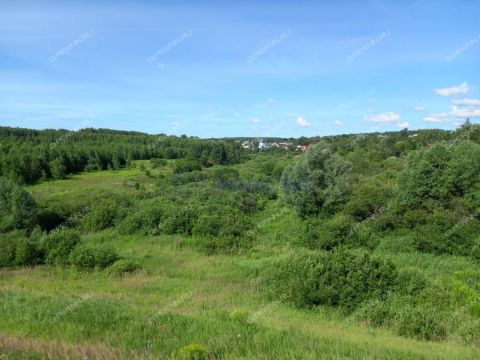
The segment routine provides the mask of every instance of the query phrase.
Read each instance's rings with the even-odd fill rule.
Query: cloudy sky
[[[86,127],[137,130],[152,133],[183,134],[205,137],[236,136],[306,136],[429,127],[453,129],[468,116],[474,122],[480,122],[480,4],[479,0],[433,1],[284,1],[280,0],[212,1],[16,1],[0,0],[0,125],[34,128],[57,128],[76,129]]]

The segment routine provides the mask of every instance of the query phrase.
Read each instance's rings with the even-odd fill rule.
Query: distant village
[[[305,152],[310,148],[310,144],[302,145],[295,145],[291,142],[278,142],[274,141],[270,142],[266,142],[262,139],[257,140],[251,140],[243,141],[241,145],[245,149],[252,150],[257,149],[261,150],[274,149],[279,148],[277,149],[293,150]]]

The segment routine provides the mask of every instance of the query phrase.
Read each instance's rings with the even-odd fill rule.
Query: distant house
[[[241,144],[242,148],[246,149],[250,149],[250,150],[255,148],[255,143],[252,141],[245,141]]]
[[[286,149],[287,149],[293,145],[291,142],[281,142],[277,144],[279,145],[279,147]]]
[[[271,142],[273,143],[269,143],[268,146],[270,148],[278,148],[281,146],[276,142]]]
[[[310,146],[310,144],[305,144],[307,145],[298,145],[296,148],[297,151],[307,152],[309,150]]]

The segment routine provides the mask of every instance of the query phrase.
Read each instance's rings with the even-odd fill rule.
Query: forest
[[[0,128],[0,346],[7,359],[80,358],[159,359],[229,359],[234,358],[349,359],[478,359],[480,346],[480,126],[467,121],[455,131],[435,130],[402,131],[275,140],[292,142],[292,148],[244,149],[240,143],[248,138],[205,139],[90,128],[77,131]],[[311,145],[306,152],[294,150],[299,145]]]

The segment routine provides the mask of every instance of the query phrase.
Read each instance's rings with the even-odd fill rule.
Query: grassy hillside
[[[384,143],[399,149],[403,142],[374,139],[374,147],[358,140],[351,149],[332,140],[331,148],[314,147],[307,155],[290,152],[252,153],[241,163],[201,166],[199,170],[191,158],[136,160],[121,169],[85,172],[21,187],[5,180],[0,185],[7,202],[0,209],[0,352],[5,359],[117,359],[477,359],[480,348],[480,264],[476,251],[479,221],[472,213],[478,201],[474,170],[462,179],[456,172],[455,151],[464,151],[477,167],[476,144],[444,149],[446,164],[441,172],[432,171],[427,180],[437,175],[437,183],[422,183],[423,168],[411,175],[422,163],[427,167],[438,158],[435,147],[403,149],[393,157]],[[438,196],[430,190],[439,184]],[[318,175],[328,183],[315,182]]]

